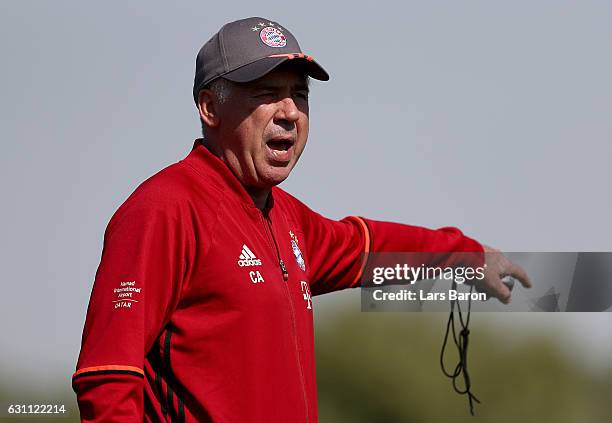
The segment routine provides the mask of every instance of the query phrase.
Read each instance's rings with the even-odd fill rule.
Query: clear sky
[[[0,261],[2,332],[0,354],[0,372],[32,385],[40,382],[34,373],[66,383],[75,366],[88,298],[100,256],[104,229],[112,214],[139,183],[167,165],[186,156],[200,130],[191,94],[195,56],[202,44],[227,21],[258,15],[278,22],[295,33],[304,51],[312,55],[332,74],[329,83],[314,82],[311,97],[311,134],[303,159],[283,187],[322,214],[336,218],[352,214],[431,227],[456,226],[477,239],[508,251],[612,251],[611,196],[612,116],[612,3],[603,1],[569,1],[327,2],[151,2],[5,1],[0,3],[0,143],[1,230]],[[612,353],[612,319],[609,315],[531,316],[525,321],[506,313],[499,325],[537,324],[568,328],[567,343],[596,358]],[[340,293],[317,301],[318,318],[347,303],[360,307],[355,293]]]

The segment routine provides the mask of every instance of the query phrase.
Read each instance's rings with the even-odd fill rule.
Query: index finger
[[[508,260],[508,264],[507,267],[504,271],[502,276],[511,276],[520,281],[521,284],[526,288],[532,287],[532,283],[528,275],[524,269],[518,265]]]

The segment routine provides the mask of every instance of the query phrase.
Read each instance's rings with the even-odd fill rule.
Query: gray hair
[[[208,89],[214,93],[218,100],[220,104],[225,103],[231,94],[232,88],[232,82],[226,79],[222,78],[217,78],[202,88],[204,89]],[[205,122],[200,118],[202,130],[202,136],[205,137],[206,129],[207,128]]]

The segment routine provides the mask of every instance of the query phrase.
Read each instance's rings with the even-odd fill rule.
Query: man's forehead
[[[256,87],[264,86],[275,87],[282,87],[287,85],[307,88],[309,83],[309,78],[305,69],[301,66],[290,63],[284,63],[260,78],[247,84]]]

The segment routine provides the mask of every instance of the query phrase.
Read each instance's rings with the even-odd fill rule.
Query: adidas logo
[[[256,258],[254,254],[247,246],[243,244],[241,253],[239,257],[238,264],[240,267],[261,266],[262,264],[261,260]]]

